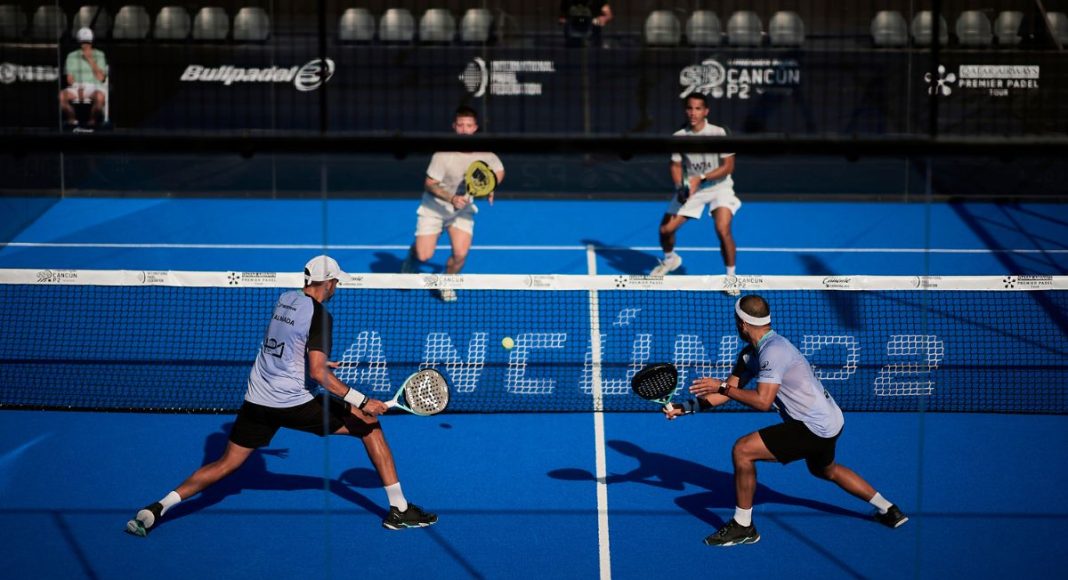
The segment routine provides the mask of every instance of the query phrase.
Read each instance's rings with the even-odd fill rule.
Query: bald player
[[[472,198],[466,194],[464,176],[469,166],[475,161],[482,160],[495,172],[499,184],[504,178],[504,168],[498,156],[490,152],[438,152],[433,155],[426,173],[421,203],[417,211],[415,239],[401,268],[402,273],[418,273],[421,265],[432,258],[438,240],[443,232],[448,231],[452,252],[446,263],[445,274],[458,274],[464,265],[473,240],[474,217],[478,210]],[[469,107],[461,106],[454,113],[453,131],[458,135],[474,135],[478,130],[477,113]],[[449,288],[441,288],[439,297],[445,302],[455,302],[457,298],[456,291]],[[494,201],[494,194],[490,193],[487,200],[491,206]]]
[[[676,233],[688,220],[701,218],[706,206],[714,222],[727,275],[734,276],[736,271],[736,249],[731,230],[733,216],[742,204],[733,190],[734,153],[676,153],[671,156],[670,171],[676,193],[662,219],[659,229],[659,239],[664,255],[659,264],[649,273],[653,276],[664,276],[678,269],[683,259],[674,251]],[[687,126],[674,133],[674,136],[725,136],[729,133],[725,128],[707,123],[709,108],[706,96],[700,93],[692,93],[685,100]],[[739,290],[732,288],[727,290],[728,295],[739,295]]]
[[[668,407],[664,413],[669,420],[733,400],[762,411],[776,408],[784,422],[744,436],[735,442],[732,453],[736,491],[736,508],[734,518],[703,541],[708,545],[723,547],[755,543],[761,538],[752,522],[753,497],[756,486],[756,461],[766,461],[786,464],[804,458],[810,472],[818,478],[833,482],[844,490],[875,507],[874,519],[892,529],[902,525],[909,520],[897,506],[884,498],[866,481],[850,469],[835,462],[836,443],[844,427],[844,414],[816,376],[807,360],[789,340],[772,330],[769,304],[759,295],[747,295],[735,303],[735,320],[738,334],[748,345],[741,352],[727,381],[710,378],[697,379],[690,387],[690,392],[698,397],[697,401]],[[743,389],[753,377],[758,381],[755,389]]]

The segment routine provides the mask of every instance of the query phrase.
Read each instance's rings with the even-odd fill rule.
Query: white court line
[[[607,473],[605,443],[601,362],[602,355],[601,350],[599,312],[599,300],[597,290],[591,289],[589,293],[589,303],[591,342],[593,408],[595,439],[596,488],[598,523],[599,565],[601,580],[611,580],[610,542],[608,518],[608,506]],[[597,273],[596,247],[589,244],[586,248],[588,274],[594,277]]]
[[[0,248],[89,248],[112,249],[195,249],[218,250],[340,250],[347,251],[370,250],[408,250],[410,245],[288,244],[204,244],[182,243],[105,243],[83,242],[0,242]],[[1068,254],[1068,249],[1032,249],[942,248],[842,248],[818,247],[738,247],[737,252],[766,253],[856,253],[891,254]],[[593,246],[568,245],[475,245],[471,249],[482,251],[588,251]],[[593,251],[661,251],[660,246],[596,246]],[[721,252],[719,247],[680,247],[679,251],[696,252]],[[447,244],[436,247],[441,250],[451,249]]]

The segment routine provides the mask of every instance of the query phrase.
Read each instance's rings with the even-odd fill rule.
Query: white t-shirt
[[[815,435],[826,438],[837,436],[844,425],[844,417],[839,407],[815,375],[807,359],[785,338],[771,331],[761,339],[757,347],[757,356],[749,357],[746,374],[756,377],[757,382],[779,384],[775,405],[784,420],[802,421]]]
[[[332,316],[321,304],[299,290],[292,290],[281,295],[276,304],[264,340],[249,377],[245,400],[260,405],[277,408],[288,408],[308,402],[314,398],[306,374],[306,354],[308,350],[317,350],[325,353],[329,359],[332,333]]]
[[[721,166],[725,158],[735,155],[732,153],[706,153],[693,152],[689,153],[676,153],[671,155],[671,162],[682,163],[685,179],[706,174]],[[730,133],[724,128],[706,122],[704,127],[699,131],[695,132],[688,126],[675,132],[672,136],[726,136]],[[722,179],[702,182],[701,189],[722,184],[733,186],[733,182],[729,174]]]
[[[463,192],[465,188],[464,178],[467,170],[471,163],[478,160],[483,160],[496,173],[503,171],[503,166],[500,160],[495,154],[488,152],[439,152],[434,154],[427,170],[427,177],[437,181],[445,191],[454,194]],[[439,198],[428,192],[424,192],[422,199],[422,207],[434,210],[445,215],[450,215],[458,213],[451,202]],[[462,211],[477,213],[477,208],[472,200]]]

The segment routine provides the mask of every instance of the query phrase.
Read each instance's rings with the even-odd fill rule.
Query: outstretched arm
[[[386,412],[387,408],[383,402],[372,398],[357,391],[351,394],[352,389],[334,375],[331,369],[326,353],[316,350],[310,350],[308,356],[309,376],[324,388],[336,396],[348,402],[365,413],[374,416]]]

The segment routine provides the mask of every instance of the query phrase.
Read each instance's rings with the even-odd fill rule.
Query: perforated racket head
[[[476,160],[470,164],[465,174],[465,182],[466,192],[473,197],[477,198],[487,196],[494,191],[497,185],[497,177],[494,171],[490,168],[488,164],[481,160]]]
[[[449,403],[450,395],[448,384],[444,376],[435,369],[429,368],[421,370],[409,377],[405,383],[403,391],[407,407],[415,414],[426,416],[437,414],[445,410]]]
[[[673,394],[677,386],[678,372],[675,366],[669,363],[656,363],[647,365],[636,373],[631,382],[632,389],[636,394],[644,399],[654,401],[667,399]]]

